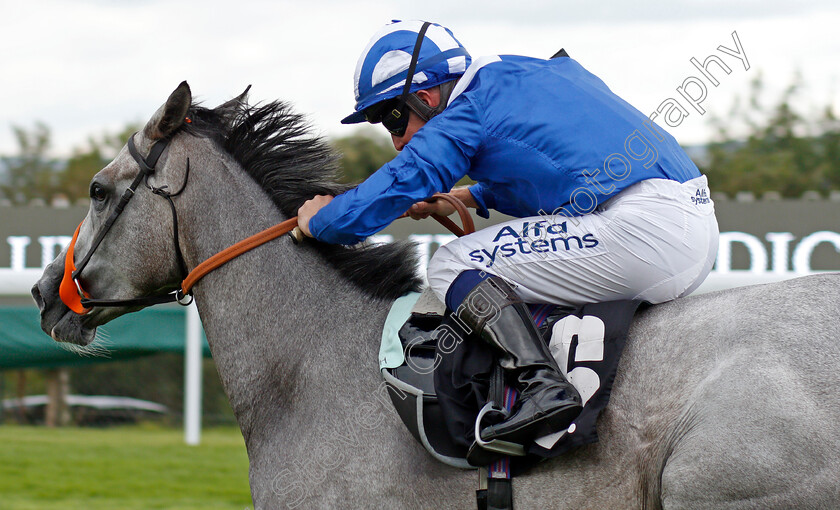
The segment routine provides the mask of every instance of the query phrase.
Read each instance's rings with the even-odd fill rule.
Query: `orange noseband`
[[[75,232],[67,249],[65,260],[64,275],[59,288],[59,295],[62,302],[74,312],[80,315],[85,314],[91,310],[83,306],[81,302],[82,297],[90,297],[81,287],[78,281],[73,278],[73,273],[75,272],[74,253],[75,244],[82,224],[80,223]]]

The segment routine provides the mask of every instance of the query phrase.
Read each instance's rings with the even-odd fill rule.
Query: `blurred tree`
[[[382,128],[376,129],[369,127],[362,127],[350,136],[339,138],[332,142],[333,148],[343,156],[340,161],[341,175],[341,182],[358,183],[365,179],[397,155],[391,140],[379,132]],[[465,176],[455,186],[460,186],[472,184],[476,182]]]
[[[49,128],[39,121],[31,131],[18,126],[12,127],[20,152],[14,156],[0,157],[5,173],[0,175],[0,198],[6,198],[15,204],[24,204],[35,198],[50,202],[59,196],[72,201],[85,200],[88,196],[88,186],[93,175],[104,167],[121,149],[130,135],[141,128],[140,124],[132,123],[115,133],[105,133],[98,138],[91,136],[85,145],[74,148],[70,157],[63,163],[48,157],[51,141],[51,134]]]
[[[840,122],[833,110],[832,106],[827,106],[824,110],[819,126],[822,134],[819,138],[818,150],[821,161],[818,171],[825,179],[830,187],[836,189],[840,189]]]
[[[57,183],[57,191],[71,201],[85,200],[89,195],[89,183],[93,176],[113,159],[125,144],[128,137],[142,127],[136,123],[128,125],[116,133],[105,133],[99,138],[90,137],[86,146],[74,148],[72,156],[67,160],[65,167],[58,172],[56,177]]]
[[[107,162],[102,155],[100,147],[91,140],[91,148],[83,149],[75,149],[72,156],[68,159],[65,166],[57,175],[58,189],[67,199],[74,202],[87,198],[89,194],[89,183],[93,175],[101,169]]]
[[[47,156],[51,141],[51,134],[49,128],[41,122],[36,122],[31,132],[20,126],[11,126],[19,148],[18,156],[0,158],[5,169],[5,173],[0,181],[0,194],[15,204],[22,204],[36,198],[48,200],[53,192],[55,185],[55,173],[56,161],[50,160]]]
[[[349,136],[336,139],[332,142],[333,146],[342,156],[340,163],[342,182],[357,183],[365,179],[387,162],[394,158],[397,153],[389,139],[370,128],[361,128]]]
[[[129,137],[143,129],[144,123],[138,121],[128,124],[119,131],[114,133],[110,133],[106,132],[99,141],[98,146],[104,156],[109,161],[113,159],[126,144]]]
[[[786,197],[797,197],[808,190],[840,189],[840,125],[831,107],[826,107],[820,120],[809,119],[795,110],[793,105],[802,89],[801,77],[797,74],[792,82],[785,90],[775,106],[766,108],[762,100],[764,89],[763,79],[760,74],[752,81],[749,98],[745,105],[738,97],[726,117],[712,117],[717,140],[708,145],[708,164],[699,165],[709,178],[713,190],[732,194],[744,190],[759,194],[768,191],[777,191]],[[740,128],[746,131],[746,139],[734,134]]]

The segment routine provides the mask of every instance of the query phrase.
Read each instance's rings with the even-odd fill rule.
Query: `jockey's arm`
[[[357,186],[337,196],[328,203],[313,203],[304,213],[312,214],[308,222],[298,214],[301,229],[325,243],[353,245],[380,231],[415,204],[443,190],[450,190],[471,168],[471,159],[484,140],[484,132],[477,107],[470,101],[465,100],[449,106],[447,115],[433,118],[417,132],[399,154]],[[484,192],[475,197],[475,192],[468,190],[455,193],[471,193],[480,207],[483,197],[486,204],[492,207],[492,195]],[[485,194],[491,197],[488,203]],[[471,202],[470,197],[461,195]]]
[[[422,219],[426,218],[432,214],[437,214],[443,216],[449,216],[455,212],[455,208],[448,202],[444,200],[431,199],[430,201],[421,201],[414,204],[409,208],[408,212],[409,216],[416,220]],[[298,217],[299,225],[306,236],[312,237],[308,227],[309,219],[313,216],[323,207],[331,202],[334,197],[327,195],[319,195],[305,202],[298,212]],[[449,193],[463,202],[466,207],[471,208],[478,208],[478,204],[467,186],[452,189]]]

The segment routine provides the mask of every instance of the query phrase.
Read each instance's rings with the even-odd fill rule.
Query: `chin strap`
[[[447,107],[450,96],[455,87],[457,80],[453,80],[439,84],[440,90],[440,101],[437,107],[431,107],[423,101],[413,92],[406,97],[405,102],[423,121],[428,122],[430,119],[439,114]]]

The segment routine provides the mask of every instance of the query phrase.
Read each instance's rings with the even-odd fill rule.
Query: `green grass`
[[[202,432],[202,445],[190,447],[183,443],[183,430],[137,426],[102,429],[49,429],[38,427],[0,426],[0,509],[124,510],[175,509],[220,509],[243,510],[251,508],[248,480],[248,462],[243,440],[237,428],[210,429]]]

